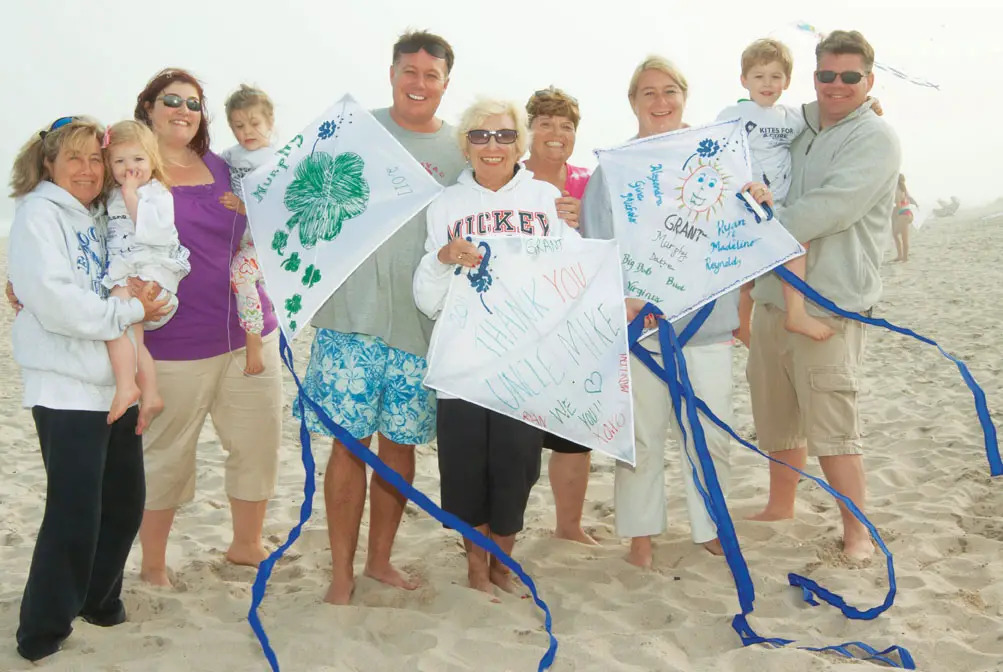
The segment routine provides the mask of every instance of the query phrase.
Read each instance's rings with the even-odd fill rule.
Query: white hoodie
[[[10,232],[8,251],[9,278],[24,309],[16,316],[12,330],[13,356],[22,370],[24,386],[23,405],[68,410],[108,411],[115,391],[114,380],[105,342],[120,337],[128,326],[143,319],[143,305],[136,297],[124,302],[116,298],[105,299],[106,291],[102,284],[106,264],[104,212],[100,209],[87,210],[77,199],[53,183],[45,181],[19,200]]]
[[[426,215],[427,226],[426,251],[414,275],[413,288],[417,308],[434,320],[441,314],[456,265],[440,263],[437,256],[440,249],[458,235],[482,237],[512,235],[559,237],[579,237],[579,233],[558,217],[555,200],[561,196],[560,191],[550,183],[534,179],[531,171],[521,165],[513,178],[497,192],[484,188],[476,182],[469,168],[461,173],[456,184],[446,188],[428,207]],[[438,390],[438,399],[455,398]]]
[[[446,188],[428,207],[426,215],[427,231],[425,246],[426,253],[421,260],[414,275],[413,290],[417,307],[434,321],[443,308],[455,265],[441,263],[437,256],[440,249],[455,237],[509,235],[546,236],[552,237],[579,236],[577,232],[558,217],[555,200],[562,195],[551,183],[533,179],[533,173],[521,165],[513,178],[498,191],[487,190],[476,182],[469,168],[461,173],[456,184]]]

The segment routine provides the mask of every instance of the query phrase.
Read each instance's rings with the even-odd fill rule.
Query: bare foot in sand
[[[369,577],[388,585],[410,591],[419,587],[419,583],[412,580],[393,566],[388,564],[383,567],[373,567],[367,564],[364,571],[365,576]]]
[[[711,554],[717,556],[723,556],[724,552],[720,539],[716,538],[702,544],[703,548]]]
[[[328,590],[323,600],[326,603],[336,605],[349,605],[355,588],[354,579],[350,578],[346,580],[332,580]]]
[[[824,341],[831,337],[834,333],[833,329],[819,320],[805,313],[788,312],[785,321],[785,329],[793,333],[798,333],[809,337],[817,341]]]
[[[491,601],[498,604],[500,601],[495,594],[493,584],[489,574],[485,574],[479,571],[475,572],[468,570],[468,582],[470,587],[474,589],[485,593],[492,597]]]
[[[260,541],[255,544],[246,545],[242,544],[232,543],[225,556],[227,561],[236,565],[256,567],[269,556]]]
[[[862,537],[848,535],[844,537],[843,544],[843,552],[850,558],[856,560],[864,560],[870,558],[874,553],[874,547],[869,534]]]
[[[792,519],[795,516],[793,510],[781,510],[772,508],[768,506],[762,511],[752,515],[746,516],[745,520],[761,522],[774,522],[782,520]]]
[[[158,568],[142,568],[140,574],[140,579],[144,582],[154,586],[168,587],[169,589],[172,585],[166,567]]]
[[[489,575],[491,583],[507,593],[514,594],[520,592],[521,588],[521,583],[514,579],[510,571],[504,567],[498,566],[490,569]]]
[[[597,541],[587,533],[579,526],[568,530],[559,528],[555,530],[554,534],[555,538],[572,541],[587,545],[598,545]]]
[[[162,397],[157,393],[143,395],[140,405],[140,409],[136,429],[136,435],[142,435],[149,426],[153,419],[163,411],[164,407],[164,403]]]
[[[140,389],[133,379],[123,384],[116,385],[115,393],[112,402],[107,418],[107,424],[111,425],[116,421],[134,404],[139,401],[141,393]]]
[[[626,559],[629,564],[645,569],[651,569],[653,562],[653,554],[652,543],[650,537],[636,537],[631,540],[631,547]]]

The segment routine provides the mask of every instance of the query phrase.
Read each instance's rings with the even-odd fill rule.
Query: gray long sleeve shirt
[[[808,127],[792,144],[792,183],[784,205],[776,208],[777,217],[797,240],[810,243],[806,264],[806,282],[844,310],[859,312],[872,308],[880,299],[883,284],[879,272],[884,245],[889,233],[891,211],[901,160],[899,141],[890,126],[871,111],[871,100],[835,124],[820,131],[818,103],[813,102],[802,107]],[[785,308],[781,282],[773,272],[757,279],[752,295],[756,302]],[[829,315],[808,301],[807,310],[817,316]]]

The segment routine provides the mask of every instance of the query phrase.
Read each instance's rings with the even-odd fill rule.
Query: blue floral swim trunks
[[[398,444],[421,444],[434,439],[436,424],[436,397],[434,391],[421,384],[428,370],[425,358],[389,346],[380,338],[362,334],[352,334],[317,328],[311,350],[311,356],[303,382],[304,391],[337,423],[359,440],[378,432]],[[331,436],[312,410],[306,409],[307,428],[312,432]],[[300,418],[298,404],[294,404],[293,417]]]

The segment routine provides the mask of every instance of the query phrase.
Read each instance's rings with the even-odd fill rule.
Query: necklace
[[[194,162],[186,164],[175,161],[170,159],[166,159],[167,163],[170,165],[179,167],[184,168],[191,168],[194,164]]]

